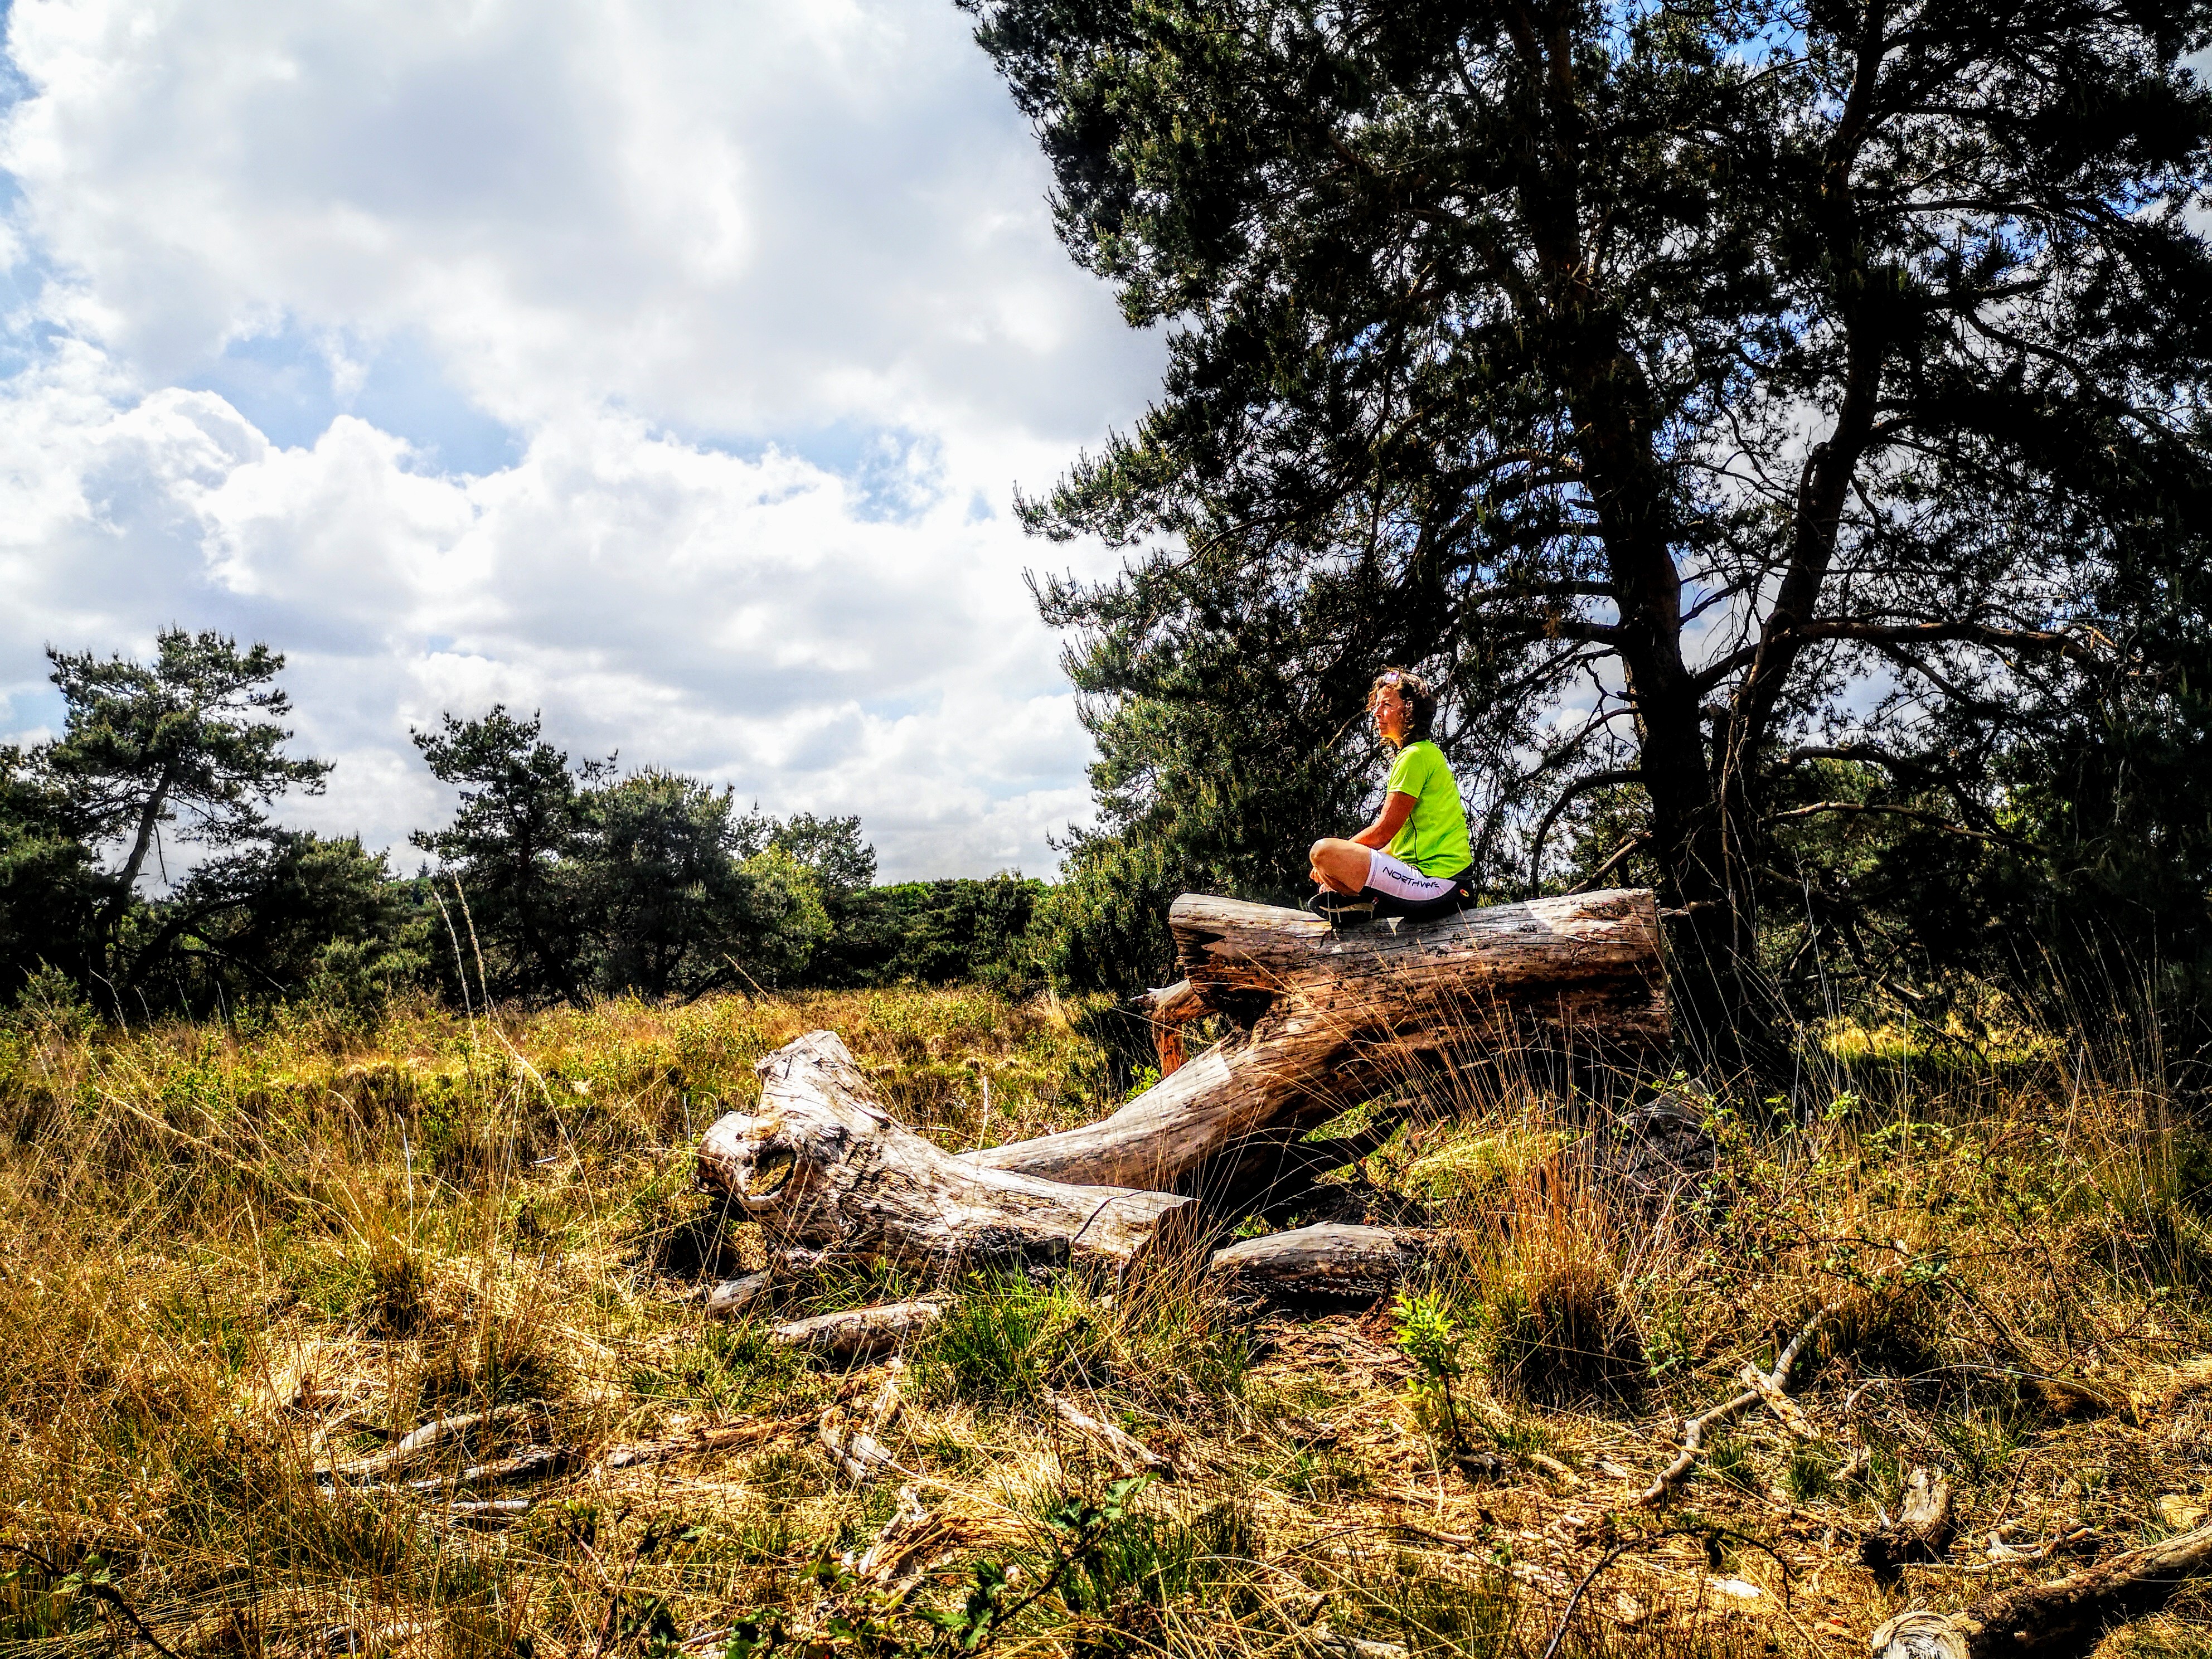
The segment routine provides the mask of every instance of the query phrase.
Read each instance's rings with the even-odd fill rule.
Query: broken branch
[[[1654,1507],[1674,1495],[1689,1476],[1705,1449],[1705,1436],[1710,1430],[1734,1420],[1760,1402],[1769,1392],[1784,1392],[1798,1357],[1825,1317],[1826,1308],[1818,1309],[1781,1352],[1772,1369],[1758,1380],[1759,1383],[1699,1416],[1685,1421],[1681,1451],[1636,1501],[1640,1507]]]

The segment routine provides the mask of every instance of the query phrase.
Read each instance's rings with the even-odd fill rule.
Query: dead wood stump
[[[890,1120],[836,1034],[821,1030],[805,1035],[758,1063],[764,1090],[754,1112],[726,1114],[707,1130],[697,1155],[698,1179],[763,1225],[772,1246],[805,1248],[939,1268],[960,1264],[1056,1263],[1086,1258],[1121,1264],[1149,1241],[1161,1218],[1188,1203],[1181,1196],[1112,1187],[1067,1184],[977,1165],[947,1153]]]

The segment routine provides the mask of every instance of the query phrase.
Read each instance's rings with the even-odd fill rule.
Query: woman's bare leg
[[[1343,896],[1356,896],[1366,882],[1371,862],[1370,849],[1350,840],[1331,837],[1314,842],[1310,855],[1310,876],[1318,886]]]

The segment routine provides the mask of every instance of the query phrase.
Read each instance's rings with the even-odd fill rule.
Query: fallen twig
[[[1917,1608],[1896,1616],[1876,1630],[1870,1643],[1874,1659],[2056,1659],[2087,1653],[2111,1626],[2142,1618],[2161,1609],[2191,1579],[2212,1572],[2212,1525],[2206,1525],[2050,1582],[2022,1586],[1986,1599],[1958,1614],[1942,1614]]]
[[[1684,1421],[1682,1451],[1636,1500],[1640,1507],[1654,1507],[1673,1496],[1686,1481],[1705,1449],[1705,1437],[1710,1430],[1734,1420],[1771,1394],[1784,1393],[1800,1353],[1815,1334],[1827,1310],[1820,1307],[1782,1350],[1771,1370],[1758,1378],[1759,1386],[1737,1395],[1698,1417]]]
[[[608,1449],[597,1467],[597,1472],[609,1472],[654,1463],[690,1455],[755,1443],[800,1425],[790,1420],[770,1418],[716,1425],[686,1435],[657,1442],[628,1443]]]
[[[2057,1553],[2082,1551],[2102,1541],[2104,1534],[2094,1527],[2080,1526],[2062,1528],[2033,1546],[2015,1545],[2002,1534],[2018,1523],[2008,1523],[2007,1527],[1991,1530],[1986,1540],[1985,1555],[1993,1563],[2025,1564],[2044,1560]]]
[[[179,1659],[176,1653],[162,1643],[130,1601],[111,1585],[95,1577],[82,1576],[77,1579],[82,1592],[116,1608],[133,1626],[140,1635],[165,1659]],[[26,1547],[0,1540],[0,1548],[5,1548],[36,1564],[54,1582],[65,1577],[61,1569],[46,1557]]]
[[[459,1414],[420,1425],[386,1450],[317,1471],[317,1479],[345,1481],[372,1480],[424,1455],[449,1443],[471,1436],[477,1431],[530,1416],[532,1407],[512,1404],[488,1411]]]
[[[582,1449],[575,1445],[529,1446],[509,1456],[469,1467],[451,1476],[434,1476],[404,1482],[398,1489],[415,1492],[431,1492],[454,1487],[495,1485],[508,1481],[549,1477],[564,1472],[583,1458]]]

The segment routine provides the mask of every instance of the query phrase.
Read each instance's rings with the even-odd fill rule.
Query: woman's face
[[[1402,690],[1396,685],[1385,685],[1377,690],[1371,708],[1378,736],[1395,743],[1402,743],[1406,727],[1406,708]]]

